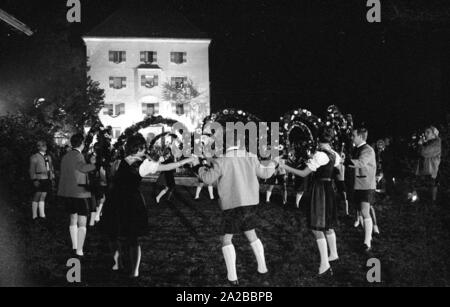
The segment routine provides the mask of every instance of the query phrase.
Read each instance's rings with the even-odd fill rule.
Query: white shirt
[[[330,161],[330,160],[327,154],[321,151],[317,151],[309,161],[308,160],[307,166],[311,171],[315,172],[319,168],[322,166],[327,165]],[[334,153],[336,158],[334,167],[335,167],[339,166],[341,162],[341,156],[334,151],[332,150],[330,151]]]
[[[364,142],[358,146],[356,147],[359,148],[367,144],[368,143]]]
[[[146,159],[141,165],[139,169],[139,173],[141,177],[145,177],[151,174],[155,174],[158,170],[159,164],[160,163]]]

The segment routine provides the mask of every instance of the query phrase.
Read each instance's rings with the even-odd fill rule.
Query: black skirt
[[[310,229],[320,231],[327,231],[334,228],[337,223],[337,208],[335,200],[335,193],[333,188],[332,181],[328,181],[314,180],[309,194],[310,200],[309,198],[310,203],[308,217],[308,222]]]
[[[108,196],[104,205],[102,222],[101,226],[108,236],[112,238],[131,238],[144,236],[148,234],[148,214],[146,205],[143,197],[139,191],[132,193],[112,193]]]

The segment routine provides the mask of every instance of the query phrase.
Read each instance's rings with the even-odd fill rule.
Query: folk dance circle
[[[98,142],[89,153],[91,138],[86,139],[83,134],[75,134],[70,138],[71,148],[64,153],[61,161],[57,194],[67,210],[70,218],[69,232],[73,254],[82,259],[85,254],[84,246],[89,226],[97,226],[108,239],[113,263],[112,270],[117,271],[123,268],[125,254],[129,257],[129,276],[134,279],[139,277],[142,258],[141,238],[149,235],[148,208],[140,188],[143,177],[160,173],[157,183],[163,188],[154,201],[159,204],[163,198],[169,201],[176,188],[174,174],[176,169],[186,167],[197,177],[195,200],[199,200],[202,187],[207,186],[210,199],[215,200],[214,189],[217,188],[218,202],[222,212],[220,231],[221,250],[227,271],[227,281],[234,286],[239,285],[239,276],[236,266],[236,249],[232,240],[235,235],[244,233],[257,263],[256,272],[263,277],[270,269],[266,262],[265,249],[271,249],[258,237],[257,230],[259,226],[258,211],[260,203],[260,181],[268,186],[265,202],[269,204],[275,184],[281,187],[283,205],[288,204],[288,183],[293,177],[296,196],[296,207],[306,212],[307,224],[317,245],[317,276],[333,276],[333,263],[339,261],[339,240],[346,240],[337,233],[339,202],[344,203],[344,216],[350,216],[352,203],[356,219],[354,227],[362,226],[364,230],[360,251],[367,253],[373,251],[372,236],[380,232],[377,224],[374,203],[374,195],[379,187],[380,177],[387,177],[386,189],[391,188],[393,177],[389,167],[389,154],[387,145],[372,147],[367,142],[369,134],[367,128],[354,128],[351,116],[342,114],[333,106],[328,109],[325,121],[315,117],[307,110],[299,109],[281,118],[280,143],[274,145],[282,153],[281,157],[262,158],[256,153],[250,151],[245,138],[235,137],[224,142],[222,154],[208,155],[193,155],[185,158],[167,148],[181,147],[176,134],[168,135],[171,139],[170,146],[166,148],[157,148],[156,142],[149,143],[138,131],[139,125],[125,137],[121,137],[119,145],[112,151],[107,129],[103,129]],[[55,181],[55,171],[45,141],[37,141],[37,154],[30,157],[30,178],[33,183],[32,220],[45,219],[45,200]],[[436,192],[440,153],[439,131],[431,126],[417,144],[418,150],[423,157],[418,164],[417,174],[429,181],[434,196]],[[248,122],[257,119],[242,111],[226,110],[206,118],[205,123]],[[206,130],[199,145],[203,148],[217,146],[214,132]],[[228,134],[237,136],[236,131],[224,130]]]

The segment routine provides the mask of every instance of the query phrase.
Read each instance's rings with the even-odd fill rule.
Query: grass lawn
[[[294,195],[290,196],[290,204],[283,206],[279,195],[274,193],[272,203],[260,205],[259,210],[260,225],[258,233],[265,247],[268,266],[270,274],[262,280],[256,273],[256,262],[251,249],[244,235],[237,235],[234,240],[237,253],[237,266],[239,278],[242,286],[286,286],[290,287],[329,286],[450,286],[450,214],[447,197],[426,212],[422,209],[424,203],[409,205],[397,202],[391,203],[378,202],[375,206],[377,211],[381,236],[375,237],[373,254],[369,256],[359,252],[364,236],[362,228],[354,229],[352,220],[342,217],[336,230],[340,259],[333,267],[336,275],[330,279],[320,279],[316,277],[319,264],[319,255],[313,236],[307,228],[304,212],[293,207]],[[97,229],[89,229],[85,248],[86,256],[82,263],[82,286],[226,286],[226,270],[221,251],[219,227],[221,212],[216,201],[210,201],[205,187],[200,201],[193,201],[194,187],[179,186],[173,200],[157,205],[154,200],[154,183],[145,182],[143,188],[149,210],[150,233],[142,241],[143,254],[140,280],[131,284],[124,273],[113,273],[110,269],[112,264],[107,241]],[[1,260],[3,264],[10,262],[8,274],[3,273],[2,284],[53,286],[69,286],[66,280],[66,273],[68,269],[65,265],[71,254],[68,226],[68,218],[62,206],[55,202],[48,207],[48,222],[32,224],[29,219],[29,204],[18,204],[11,210],[7,208],[3,199],[0,243],[2,247]],[[371,284],[367,282],[367,260],[374,257],[381,261],[381,284]]]

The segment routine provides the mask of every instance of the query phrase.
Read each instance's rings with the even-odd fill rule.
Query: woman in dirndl
[[[111,190],[107,197],[104,207],[101,225],[108,236],[113,246],[114,254],[114,262],[113,271],[119,270],[121,254],[119,240],[124,238],[128,244],[131,265],[132,265],[130,278],[135,278],[139,277],[139,270],[141,259],[141,246],[139,242],[141,237],[147,235],[148,231],[148,210],[143,196],[140,189],[142,178],[150,174],[173,170],[194,161],[194,158],[186,159],[179,162],[163,165],[147,156],[146,140],[141,134],[129,137],[125,146],[126,156],[121,162],[113,180]]]
[[[308,224],[314,235],[316,240],[320,255],[320,259],[319,276],[331,275],[333,274],[330,263],[331,262],[338,260],[336,237],[334,230],[337,222],[337,208],[335,198],[335,193],[333,187],[333,180],[334,168],[340,164],[340,155],[333,150],[330,145],[334,137],[334,129],[326,127],[321,129],[319,136],[319,143],[318,148],[309,161],[306,168],[302,170],[298,170],[288,166],[282,160],[280,166],[289,172],[301,177],[306,177],[312,173],[309,191],[310,199],[310,208],[308,216]],[[328,247],[330,251],[328,255]]]

